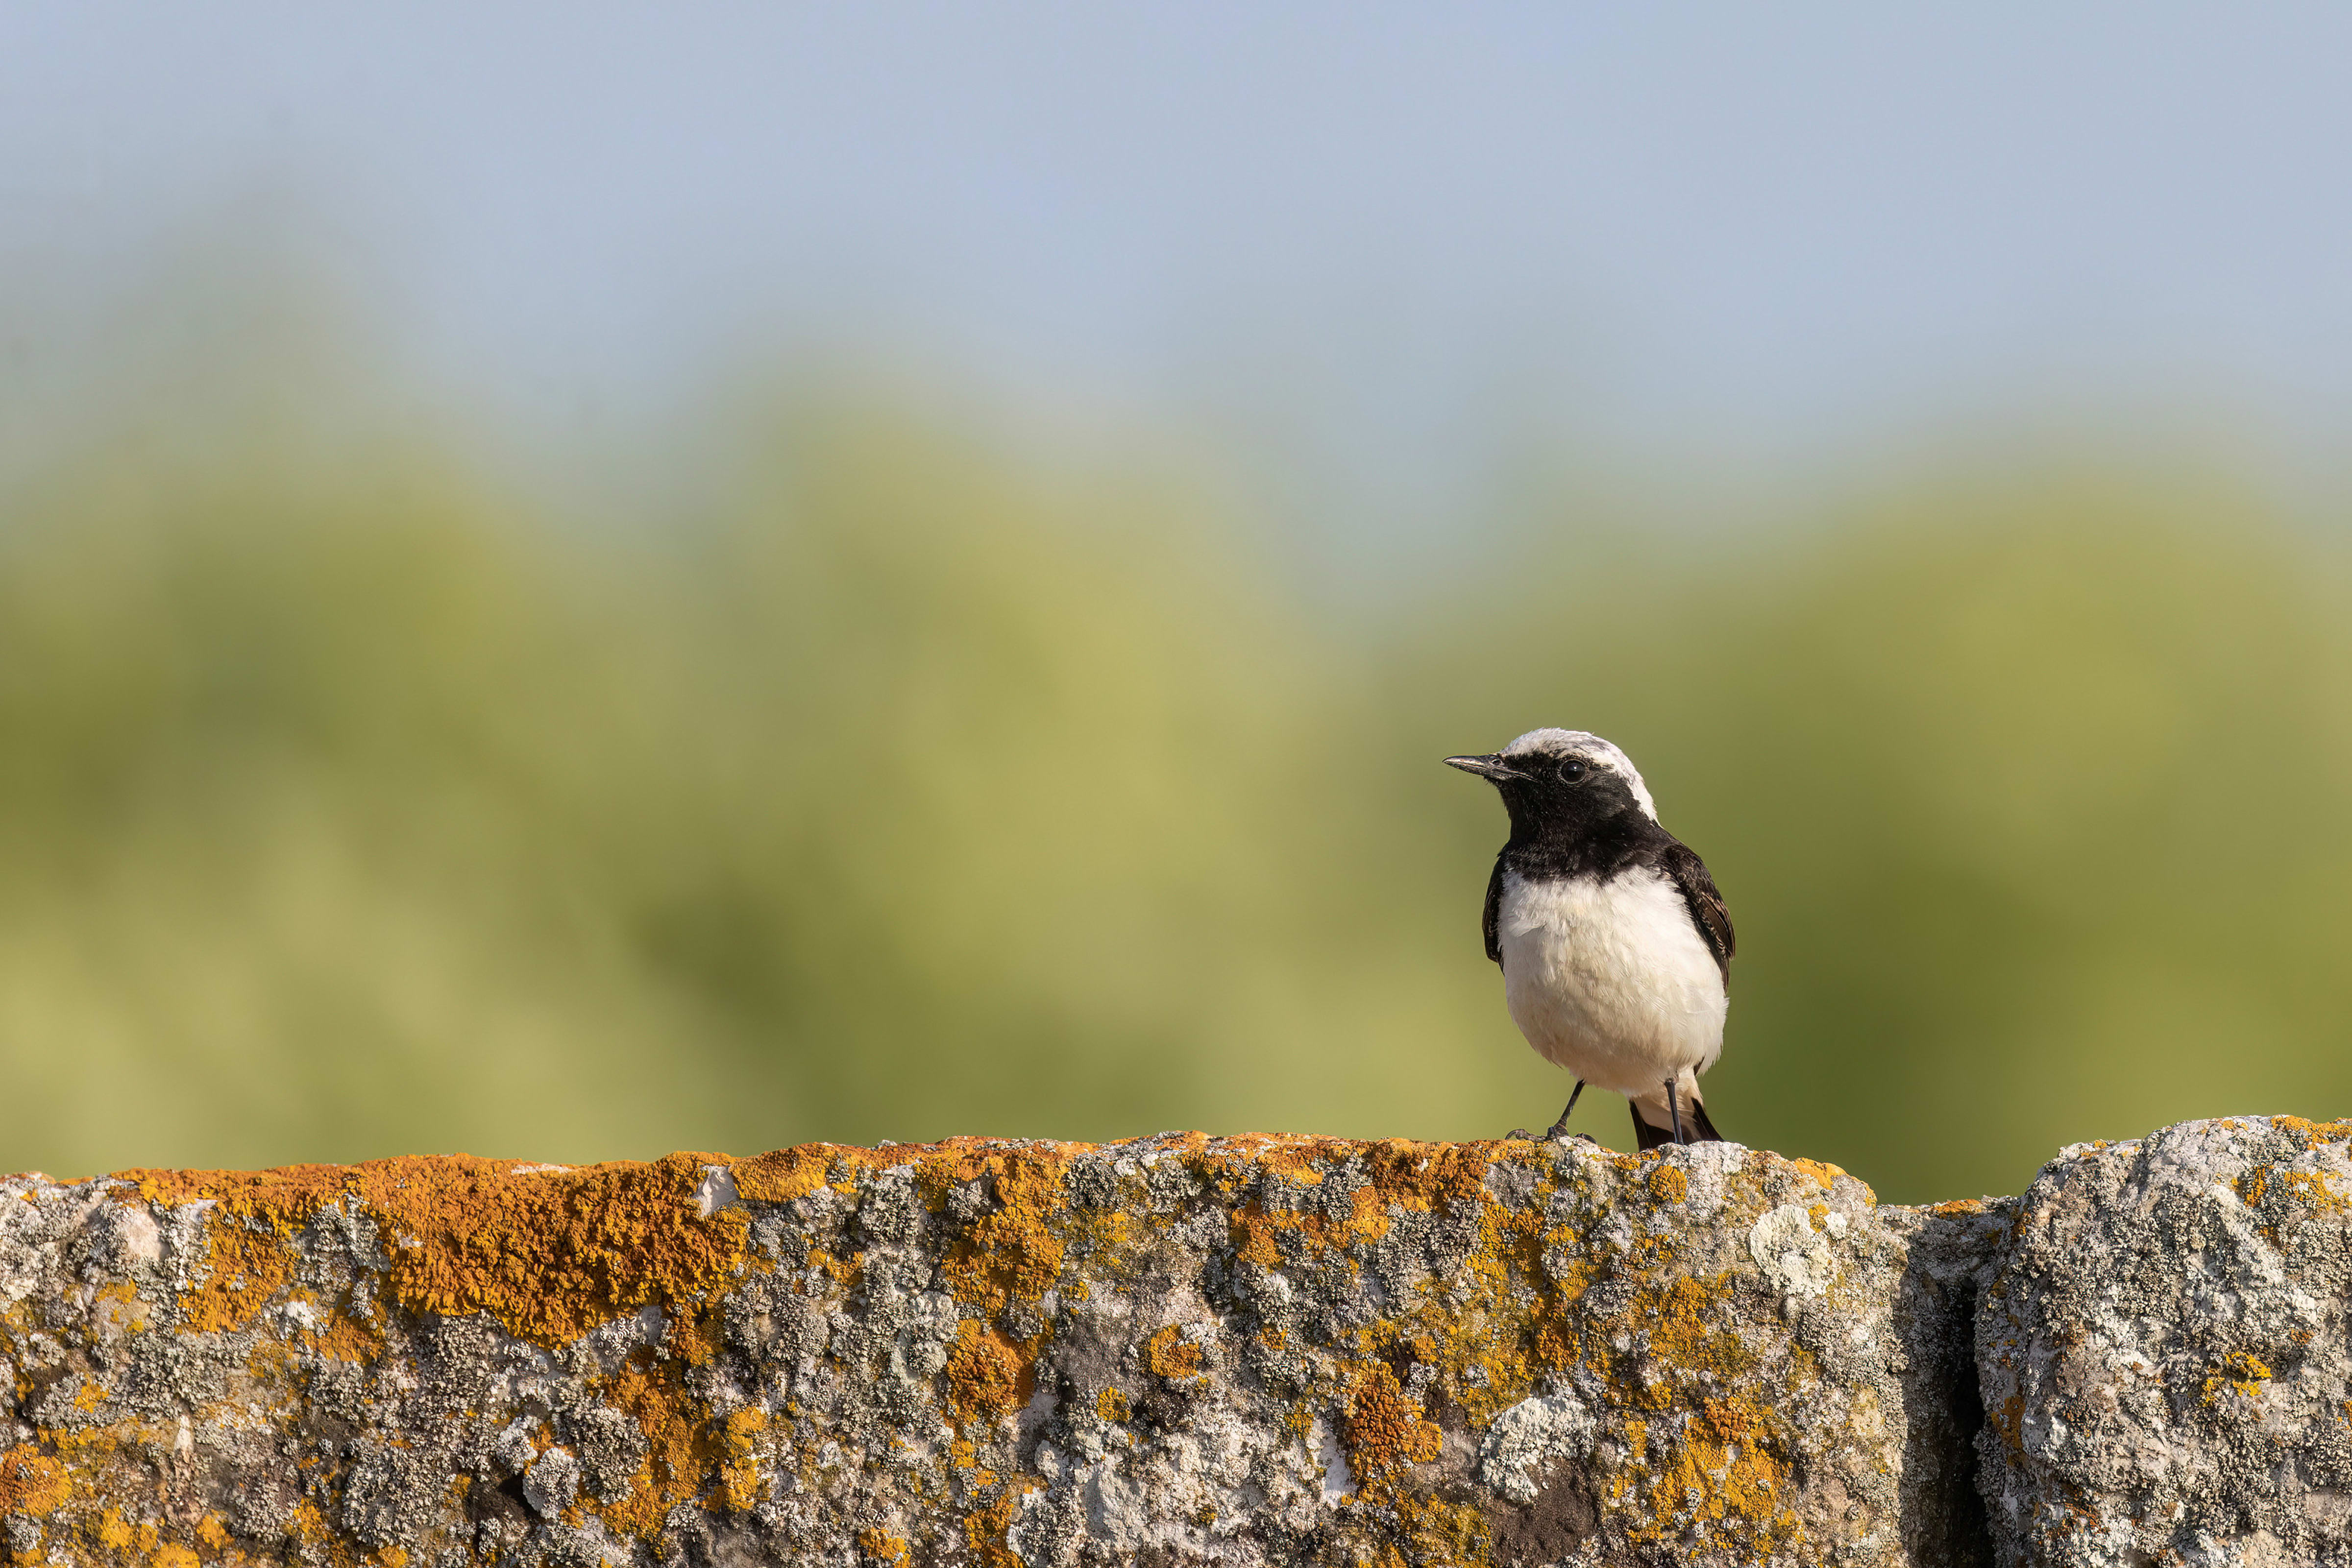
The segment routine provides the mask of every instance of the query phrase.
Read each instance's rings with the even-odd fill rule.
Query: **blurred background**
[[[1104,1138],[1181,1127],[1465,1138],[1547,1124],[1568,1086],[1519,1040],[1476,930],[1500,807],[1437,758],[1558,723],[1620,741],[1725,890],[1741,936],[1727,1047],[1708,1104],[1732,1137],[1846,1166],[1899,1201],[2017,1190],[2060,1145],[2216,1113],[2352,1112],[2352,643],[2346,501],[2352,498],[2352,12],[2336,6],[1390,5],[132,5],[102,0],[0,13],[0,1169],[277,1164],[455,1150],[569,1161],[974,1133]],[[1599,1095],[1576,1124],[1623,1147],[1626,1112]]]

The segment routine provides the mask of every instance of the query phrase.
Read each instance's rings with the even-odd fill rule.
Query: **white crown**
[[[1548,727],[1529,731],[1517,737],[1499,754],[1506,758],[1540,755],[1560,758],[1576,756],[1615,773],[1624,780],[1639,806],[1653,821],[1658,821],[1654,804],[1640,773],[1624,752],[1610,741],[1588,732]]]

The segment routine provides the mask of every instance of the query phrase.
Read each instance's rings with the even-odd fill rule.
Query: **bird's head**
[[[1516,832],[1576,833],[1633,811],[1656,821],[1654,801],[1631,759],[1612,743],[1586,732],[1545,727],[1523,734],[1497,753],[1448,757],[1447,765],[1487,779],[1498,788]]]

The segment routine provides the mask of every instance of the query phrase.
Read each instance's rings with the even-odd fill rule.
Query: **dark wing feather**
[[[1683,897],[1697,931],[1715,956],[1727,992],[1730,963],[1736,949],[1734,932],[1725,902],[1699,855],[1677,841],[1667,846],[1661,857],[1661,867],[1672,877]]]
[[[1482,926],[1486,954],[1490,960],[1500,966],[1503,961],[1499,939],[1499,913],[1504,874],[1502,858],[1498,853],[1486,893],[1482,915]]]

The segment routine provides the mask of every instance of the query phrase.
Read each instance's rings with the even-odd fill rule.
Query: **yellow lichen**
[[[2340,1192],[2326,1173],[2285,1170],[2258,1166],[2235,1180],[2233,1189],[2243,1203],[2264,1216],[2259,1230],[2273,1247],[2284,1246],[2283,1229],[2287,1223],[2303,1217],[2284,1211],[2291,1203],[2313,1216],[2342,1217],[2352,1206],[2352,1201]]]
[[[1398,1489],[1390,1503],[1404,1542],[1404,1562],[1444,1565],[1489,1563],[1493,1561],[1493,1534],[1484,1510],[1474,1503],[1449,1502],[1433,1495],[1411,1489]]]
[[[129,1333],[143,1332],[147,1326],[147,1308],[131,1281],[126,1279],[109,1281],[94,1293],[92,1303],[95,1313],[102,1322]]]
[[[95,1543],[111,1552],[121,1553],[131,1547],[135,1538],[136,1531],[115,1507],[105,1507],[89,1523],[89,1531]]]
[[[1696,1416],[1684,1424],[1677,1441],[1649,1445],[1645,1479],[1653,1503],[1649,1517],[1632,1531],[1635,1539],[1669,1542],[1685,1535],[1695,1522],[1749,1555],[1765,1556],[1802,1542],[1802,1528],[1782,1501],[1789,1469],[1780,1451],[1771,1416],[1748,1402],[1734,1398],[1703,1399]]]
[[[1021,1558],[1008,1548],[1007,1538],[1011,1526],[1018,1515],[1020,1490],[1010,1485],[1003,1487],[992,1499],[970,1514],[965,1521],[966,1541],[985,1568],[1021,1568]]]
[[[720,1443],[725,1458],[720,1469],[720,1485],[729,1507],[739,1513],[750,1511],[761,1499],[761,1471],[753,1450],[755,1437],[768,1427],[766,1414],[755,1409],[743,1409],[728,1416]]]
[[[2267,1365],[2246,1351],[2229,1353],[2203,1379],[2200,1402],[2209,1406],[2216,1403],[2224,1392],[2233,1392],[2245,1398],[2259,1398],[2274,1375]]]

